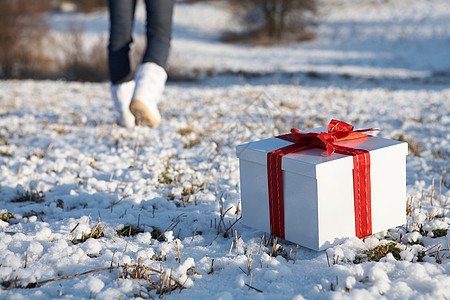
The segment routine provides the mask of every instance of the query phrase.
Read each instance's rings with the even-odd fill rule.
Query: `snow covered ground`
[[[117,128],[108,85],[57,81],[0,81],[0,267],[1,297],[11,299],[88,298],[109,299],[158,297],[162,287],[170,285],[174,291],[161,290],[166,298],[261,299],[373,299],[446,299],[450,293],[449,213],[450,105],[450,3],[446,1],[334,1],[325,1],[321,9],[317,40],[306,43],[264,48],[222,44],[217,37],[228,25],[231,15],[221,3],[178,4],[175,13],[175,30],[170,65],[198,74],[212,69],[215,76],[188,83],[169,83],[161,106],[164,122],[160,128]],[[345,239],[325,252],[315,252],[279,239],[274,256],[272,240],[267,242],[265,234],[235,222],[240,216],[239,173],[235,145],[285,132],[292,127],[304,129],[325,125],[332,118],[348,121],[358,128],[379,127],[379,136],[409,141],[411,149],[407,161],[408,222],[405,226],[364,239]],[[89,16],[60,14],[52,16],[52,27],[64,31],[64,24],[89,21],[88,40],[107,30],[107,17],[103,12]],[[367,258],[389,246],[391,251],[377,263]],[[131,226],[144,232],[132,236],[122,230]],[[80,276],[44,282],[70,275]]]

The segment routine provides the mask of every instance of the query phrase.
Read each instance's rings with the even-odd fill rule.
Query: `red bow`
[[[296,152],[306,148],[323,147],[327,150],[327,157],[336,151],[336,146],[333,142],[359,138],[367,136],[361,133],[365,132],[377,130],[372,128],[353,131],[354,126],[344,122],[332,119],[328,126],[328,132],[321,132],[301,133],[298,129],[292,128],[290,134],[283,135],[276,138],[284,139],[295,143],[302,148],[297,148]]]
[[[365,150],[352,148],[334,144],[334,142],[339,141],[367,137],[363,132],[378,130],[373,128],[353,131],[354,127],[344,122],[336,120],[331,120],[328,126],[328,132],[320,132],[302,133],[295,128],[291,129],[291,133],[276,137],[293,142],[294,144],[267,153],[268,186],[271,233],[284,239],[284,210],[283,185],[281,163],[282,157],[288,154],[297,152],[305,149],[318,147],[326,149],[328,156],[335,152],[353,156],[354,201],[355,207],[355,233],[359,238],[372,234],[371,215],[370,164],[370,158],[369,151]]]

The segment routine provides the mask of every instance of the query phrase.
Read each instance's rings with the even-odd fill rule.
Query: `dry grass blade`
[[[400,252],[403,250],[399,249],[395,243],[392,242],[384,245],[379,245],[373,249],[364,251],[364,254],[366,254],[370,261],[374,261],[378,262],[381,258],[385,257],[388,253],[391,253],[396,260],[400,260]]]
[[[104,234],[103,232],[105,228],[107,225],[106,224],[102,227],[100,227],[100,221],[98,221],[98,222],[91,231],[91,233],[87,234],[82,234],[81,238],[75,239],[73,239],[69,242],[71,242],[74,244],[84,243],[84,242],[90,238],[98,239],[104,236]],[[71,231],[72,233],[79,224],[77,224],[73,230]]]
[[[175,247],[177,252],[176,260],[180,263],[181,263],[181,259],[180,252],[177,240],[175,243]]]
[[[129,236],[127,237],[138,235],[136,234],[142,233],[145,231],[138,227],[136,228],[131,225],[128,225],[123,228],[116,231],[116,233],[120,236]]]
[[[411,196],[412,197],[408,197],[407,199],[406,214],[407,216],[411,216],[413,207],[413,199],[415,199]]]
[[[234,241],[231,242],[233,243],[231,243],[228,255],[228,258],[231,254],[232,248],[233,250]]]
[[[191,242],[193,242],[198,228],[196,228],[193,234],[193,236],[191,240]]]
[[[176,219],[162,232],[161,233],[157,238],[159,240],[163,237],[165,232],[171,231],[177,227],[180,222],[181,222],[180,217],[184,215],[184,213],[178,215]]]
[[[248,274],[251,274],[252,267],[253,261],[254,256],[252,252],[254,250],[252,249],[251,248],[250,253],[247,254],[247,266]]]
[[[3,213],[1,213],[0,216],[0,220],[6,222],[7,222],[11,219],[15,217],[11,214],[13,213],[7,212]]]
[[[294,257],[294,261],[293,264],[295,264],[297,256],[297,254],[299,246],[297,244],[295,253]]]

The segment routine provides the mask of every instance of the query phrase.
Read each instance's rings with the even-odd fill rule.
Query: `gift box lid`
[[[334,153],[327,157],[325,150],[318,148],[310,148],[284,156],[282,160],[282,170],[289,171],[311,177],[316,178],[319,170],[326,164],[346,164],[352,168],[352,157],[344,154]],[[260,164],[265,165],[267,161],[267,153],[274,150],[293,144],[293,143],[285,140],[273,137],[240,145],[236,148],[238,158]],[[353,148],[368,150],[372,153],[382,151],[394,151],[389,154],[394,155],[406,156],[408,151],[407,143],[368,135],[366,137],[349,140],[334,142],[337,144]],[[305,133],[310,132],[327,132],[326,126],[314,129],[301,131]]]

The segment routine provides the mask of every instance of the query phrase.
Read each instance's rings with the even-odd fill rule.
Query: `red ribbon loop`
[[[281,158],[286,155],[310,148],[321,148],[325,149],[328,156],[335,152],[338,153],[353,156],[353,177],[354,193],[355,215],[355,233],[359,238],[372,234],[371,213],[370,167],[370,156],[368,150],[357,149],[334,144],[338,141],[367,137],[363,132],[378,130],[373,128],[354,131],[354,127],[347,123],[336,120],[331,120],[328,126],[328,132],[320,132],[302,133],[296,128],[291,129],[291,133],[276,137],[293,142],[294,144],[267,153],[268,186],[271,233],[284,239],[284,199],[281,163]]]
[[[328,132],[321,132],[301,133],[298,129],[292,128],[290,136],[289,138],[289,134],[276,137],[281,138],[304,146],[317,147],[321,147],[327,150],[327,156],[331,155],[336,151],[335,147],[334,142],[344,140],[360,138],[365,136],[367,136],[361,133],[365,132],[377,130],[372,128],[354,131],[354,126],[351,125],[342,121],[332,119],[328,126]]]

